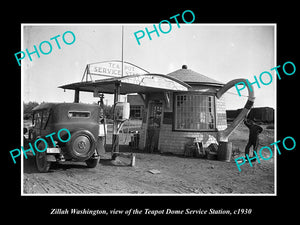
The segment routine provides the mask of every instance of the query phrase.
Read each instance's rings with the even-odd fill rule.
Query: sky
[[[90,63],[111,60],[121,60],[122,48],[122,25],[124,29],[124,61],[132,63],[152,73],[167,74],[181,68],[183,64],[187,65],[189,69],[219,81],[226,83],[234,79],[241,78],[248,78],[250,82],[254,82],[254,75],[258,77],[264,71],[269,71],[273,76],[273,83],[265,86],[260,83],[261,89],[254,85],[256,100],[253,107],[276,107],[276,77],[275,72],[269,70],[276,66],[275,44],[276,38],[276,29],[275,24],[180,24],[180,28],[174,23],[170,32],[165,34],[161,33],[159,37],[155,33],[151,33],[152,41],[146,36],[140,40],[140,46],[136,41],[134,33],[147,27],[151,32],[154,24],[159,25],[154,22],[153,24],[22,24],[22,52],[26,49],[30,52],[34,51],[34,45],[38,47],[41,42],[48,41],[52,44],[52,51],[47,55],[40,54],[40,58],[35,54],[31,54],[32,62],[27,56],[21,61],[22,79],[22,101],[27,102],[31,101],[42,102],[74,102],[74,90],[61,90],[58,86],[81,81],[86,65]],[[238,96],[235,88],[231,88],[225,95],[226,109],[243,108],[248,97]],[[63,42],[62,35],[67,31],[72,31],[76,38],[73,44],[68,45]],[[92,93],[80,93],[80,101],[87,103],[97,102]],[[112,95],[105,95],[105,103],[112,104],[113,99]],[[58,35],[60,35],[57,39],[60,45],[60,50],[55,41],[49,39]],[[71,42],[73,38],[69,34],[65,36],[67,42]],[[43,44],[43,48],[45,52],[49,50],[47,44]],[[247,96],[246,89],[240,93]],[[266,83],[269,78],[264,78]],[[163,27],[164,31],[169,27]]]

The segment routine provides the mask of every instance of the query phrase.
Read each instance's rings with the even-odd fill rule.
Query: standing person
[[[253,121],[249,119],[245,119],[244,122],[244,123],[249,129],[249,139],[247,144],[245,148],[245,156],[247,159],[246,155],[248,155],[250,158],[249,153],[250,147],[253,146],[253,156],[254,154],[254,150],[256,153],[259,142],[259,137],[258,139],[259,134],[263,131],[263,128],[255,124],[254,123]]]
[[[157,136],[158,132],[156,132],[157,127],[159,126],[156,122],[155,118],[151,116],[150,118],[149,116],[149,122],[147,136],[148,143],[147,144],[148,151],[151,153],[153,153],[157,147],[156,145],[157,141]]]

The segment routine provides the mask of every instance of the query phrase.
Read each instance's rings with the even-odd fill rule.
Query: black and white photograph
[[[185,17],[178,17],[179,23],[165,20],[157,24],[22,24],[22,51],[16,54],[16,66],[21,63],[22,85],[22,122],[24,155],[20,156],[22,165],[21,195],[183,195],[276,195],[276,161],[277,153],[274,145],[276,125],[276,24],[203,24],[191,23],[193,13],[186,10]],[[285,63],[286,72],[292,74],[294,63]],[[13,159],[19,157],[16,151],[11,153]]]
[[[143,223],[152,221],[182,222],[210,223],[231,221],[246,222],[271,222],[280,218],[294,219],[299,207],[295,204],[297,195],[297,132],[298,117],[297,98],[299,94],[297,86],[297,30],[295,6],[288,2],[266,4],[248,3],[215,2],[210,6],[201,3],[194,7],[181,3],[161,4],[139,2],[135,4],[111,2],[67,2],[67,8],[62,4],[25,2],[9,9],[2,20],[3,52],[2,111],[2,135],[4,167],[1,171],[4,201],[4,219],[22,218],[22,222],[36,223],[69,221],[79,223],[80,219],[85,223],[115,222],[130,223],[137,219]]]

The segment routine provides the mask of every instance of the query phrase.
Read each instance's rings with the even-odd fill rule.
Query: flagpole
[[[121,58],[122,62],[122,73],[121,73],[123,78],[124,74],[124,27],[122,24],[122,57],[121,55],[122,59]]]
[[[114,111],[113,118],[113,125],[112,144],[112,148],[111,152],[112,154],[112,160],[116,160],[116,159],[119,154],[119,139],[118,122],[116,116],[115,118],[115,113]],[[114,108],[118,102],[120,101],[120,88],[121,84],[119,81],[115,83],[114,94]],[[121,76],[123,77],[124,66],[123,53],[123,32],[124,34],[123,28],[123,24],[122,27],[122,46],[121,63],[122,67],[121,72]],[[115,112],[115,107],[114,110]]]

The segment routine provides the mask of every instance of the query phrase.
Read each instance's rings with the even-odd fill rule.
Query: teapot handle
[[[254,90],[251,91],[248,85],[246,85],[247,83],[246,79],[236,79],[231,81],[226,84],[216,93],[216,97],[219,99],[227,90],[233,87],[238,83],[243,82],[246,86],[248,90],[248,99],[244,107],[240,113],[235,119],[225,130],[219,131],[218,132],[217,136],[218,142],[228,142],[228,139],[231,134],[244,119],[246,117],[254,103],[254,98],[255,100],[254,94]]]

